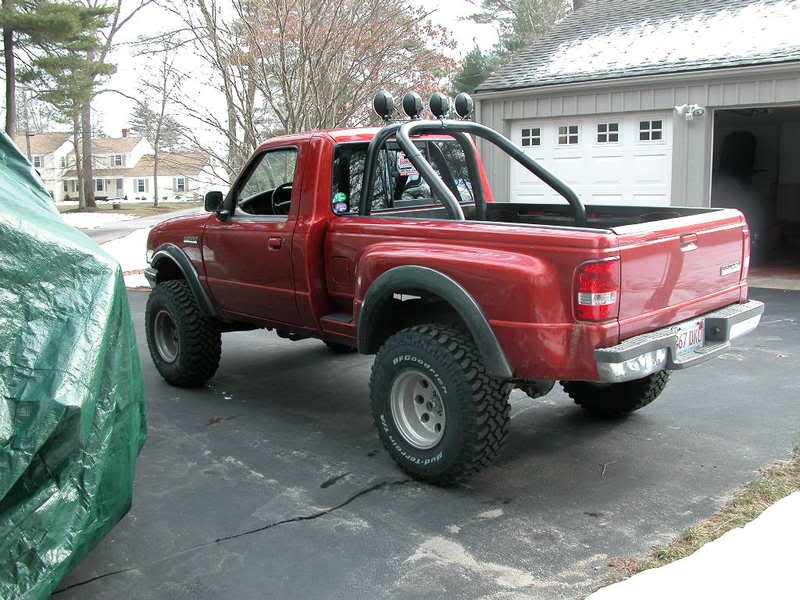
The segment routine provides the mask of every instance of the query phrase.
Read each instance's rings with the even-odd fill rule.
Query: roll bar
[[[416,120],[388,125],[380,130],[369,144],[365,161],[364,179],[359,214],[369,214],[371,193],[378,152],[393,134],[406,156],[427,181],[434,193],[441,198],[452,219],[464,221],[464,214],[459,201],[411,140],[411,136],[417,134],[447,134],[457,140],[464,150],[476,200],[479,218],[485,218],[486,210],[477,158],[472,143],[465,134],[471,134],[483,138],[498,147],[563,197],[573,208],[576,225],[583,226],[586,222],[585,208],[576,193],[565,183],[530,157],[507,138],[486,126],[470,121],[442,120],[434,121]]]

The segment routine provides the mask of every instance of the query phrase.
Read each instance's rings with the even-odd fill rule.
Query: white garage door
[[[572,187],[586,204],[668,205],[670,201],[672,146],[672,114],[665,112],[582,117],[550,118],[516,122],[512,127],[512,138],[523,150]],[[511,200],[518,202],[564,202],[561,198],[534,175],[511,160]]]

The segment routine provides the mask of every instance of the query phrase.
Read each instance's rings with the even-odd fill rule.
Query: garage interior
[[[759,277],[800,280],[800,106],[775,108],[765,107],[716,110],[714,122],[713,159],[711,205],[715,207],[728,207],[740,209],[746,216],[751,227],[752,255],[751,276]]]

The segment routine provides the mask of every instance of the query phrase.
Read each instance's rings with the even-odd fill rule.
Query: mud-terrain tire
[[[508,437],[510,410],[508,400],[511,385],[487,374],[476,346],[468,335],[458,330],[433,324],[409,327],[390,337],[379,350],[373,365],[370,386],[371,406],[374,420],[384,446],[402,469],[416,479],[440,485],[452,485],[464,480],[492,462]]]
[[[560,381],[561,385],[566,393],[580,406],[592,415],[603,418],[616,419],[624,417],[646,406],[655,400],[665,388],[670,376],[669,371],[662,370],[640,379],[619,383],[603,384],[575,381]]]
[[[202,385],[214,375],[218,367],[221,354],[221,333],[213,320],[206,317],[201,313],[196,301],[186,282],[182,280],[172,280],[158,284],[149,296],[145,312],[146,335],[150,353],[157,370],[168,383],[181,387],[197,387]]]
[[[324,341],[325,345],[333,352],[339,354],[346,354],[353,353],[357,351],[357,349],[351,346],[344,344],[334,342]]]

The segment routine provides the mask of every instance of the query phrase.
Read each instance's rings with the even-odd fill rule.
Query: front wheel
[[[669,372],[664,369],[643,378],[625,382],[605,384],[575,381],[564,381],[560,382],[564,390],[574,401],[578,405],[593,415],[604,418],[621,418],[648,405],[656,399],[664,389],[669,379]]]
[[[198,387],[212,377],[217,370],[221,354],[221,336],[219,328],[209,319],[202,314],[187,283],[182,280],[172,280],[158,284],[148,298],[145,316],[147,341],[151,356],[158,371],[168,383],[181,387]]]
[[[499,452],[508,435],[510,385],[487,374],[478,351],[471,339],[460,331],[436,325],[419,325],[401,331],[389,338],[377,354],[372,370],[370,395],[373,416],[383,444],[400,467],[414,478],[441,485],[451,485],[467,478],[489,464]]]

